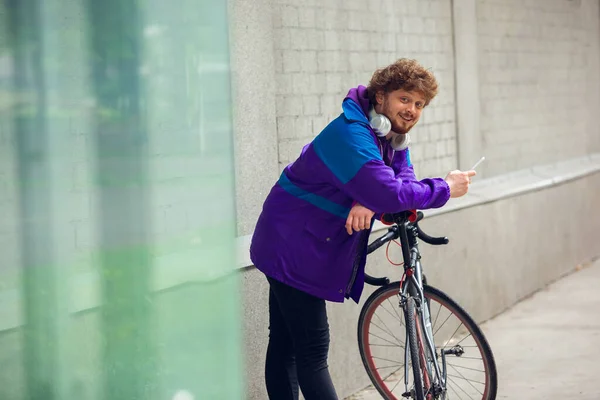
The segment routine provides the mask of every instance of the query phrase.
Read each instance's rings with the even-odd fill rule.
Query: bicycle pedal
[[[410,392],[404,392],[401,396],[406,398],[410,398],[412,397],[412,393]]]

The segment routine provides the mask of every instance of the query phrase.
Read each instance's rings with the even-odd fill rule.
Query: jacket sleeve
[[[410,157],[410,153],[409,148],[407,148],[399,151],[396,151],[392,159],[391,166],[394,172],[395,178],[400,180],[407,181],[417,181],[417,180]],[[380,221],[384,213],[376,213],[373,217]]]
[[[391,166],[397,179],[407,180],[411,180],[415,181],[417,180],[410,157],[410,152],[408,147],[405,150],[398,151],[394,154]]]
[[[416,180],[411,166],[404,170],[400,169],[395,173],[394,169],[385,165],[378,147],[369,129],[361,124],[349,124],[343,129],[337,129],[320,141],[315,141],[315,150],[321,159],[333,173],[336,178],[334,184],[342,191],[357,202],[377,213],[388,213],[414,209],[440,208],[448,201],[450,195],[449,188],[445,181],[439,178]]]
[[[378,213],[391,213],[414,209],[438,208],[446,204],[450,196],[448,185],[441,178],[425,179],[420,181],[396,178],[391,168],[384,165],[382,161],[372,160],[365,164],[352,179],[345,184],[340,186],[340,189],[364,206]]]

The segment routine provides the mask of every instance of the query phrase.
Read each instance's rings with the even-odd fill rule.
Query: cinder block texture
[[[598,69],[598,52],[600,45],[598,1],[531,0],[517,1],[479,0],[477,4],[481,107],[481,132],[483,139],[484,153],[488,159],[485,166],[488,176],[584,155],[598,150],[598,134],[597,111],[600,107],[598,96],[600,73]]]
[[[275,68],[283,62],[282,57],[276,58],[273,49],[273,29],[271,25],[272,15],[270,0],[231,0],[229,4],[230,8],[229,19],[233,101],[233,120],[235,136],[236,194],[237,226],[239,235],[246,235],[252,232],[265,197],[279,174],[277,148],[276,110],[283,115],[297,115],[304,111],[315,112],[311,109],[303,110],[301,101],[299,104],[283,101],[275,105]],[[288,64],[294,60],[285,60]]]
[[[367,85],[373,72],[402,57],[415,58],[434,72],[440,83],[440,94],[424,112],[422,119],[413,130],[412,157],[418,176],[443,175],[457,164],[454,87],[454,66],[452,36],[451,0],[416,1],[410,0],[401,2],[385,1],[330,1],[324,2],[292,0],[273,0],[273,29],[275,60],[278,143],[279,147],[279,169],[283,168],[298,156],[303,145],[311,141],[327,124],[341,112],[341,102],[349,89],[360,84]]]

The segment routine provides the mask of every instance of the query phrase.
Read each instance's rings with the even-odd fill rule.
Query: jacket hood
[[[372,106],[368,97],[367,88],[360,84],[358,87],[350,89],[343,102],[342,107],[345,117],[349,120],[364,123],[370,127],[368,114],[371,112]],[[389,141],[389,144],[393,150],[400,151],[408,148],[411,141],[409,134],[400,134],[393,132],[394,134]],[[386,139],[381,141],[385,143]]]
[[[350,89],[342,104],[342,108],[346,118],[352,121],[356,121],[365,123],[369,126],[369,121],[368,116],[371,105],[367,93],[367,88],[361,85],[357,87]]]

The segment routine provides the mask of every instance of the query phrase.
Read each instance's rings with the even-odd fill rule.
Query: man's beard
[[[405,134],[409,132],[415,125],[415,123],[411,123],[413,124],[407,126],[405,125],[401,126],[397,125],[394,121],[390,119],[390,120],[392,127],[392,131],[399,134]]]
[[[392,131],[399,134],[405,134],[409,132],[416,124],[417,123],[413,123],[407,127],[403,126],[400,126],[395,123],[395,118],[393,119],[389,117],[391,113],[388,109],[387,103],[384,103],[382,109],[383,107],[383,114],[390,120],[392,128]],[[397,115],[396,113],[396,115],[397,118],[402,118]]]
[[[412,128],[415,125],[412,125],[408,127],[407,128],[398,126],[393,122],[392,123],[392,131],[399,134],[405,134],[409,132]]]

